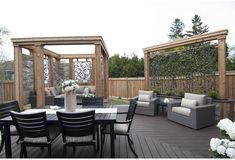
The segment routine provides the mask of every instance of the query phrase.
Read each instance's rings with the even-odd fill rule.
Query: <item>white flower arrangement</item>
[[[223,134],[227,134],[231,140],[235,140],[235,123],[230,120],[226,118],[221,120],[220,120],[218,124],[217,125],[218,129],[219,127],[222,133]]]
[[[79,86],[75,80],[68,80],[64,81],[61,85],[62,87],[62,91],[66,93],[68,92],[75,91],[79,89]]]
[[[232,141],[230,141],[227,139],[212,138],[210,141],[210,156],[214,158],[235,158],[235,143]]]
[[[221,120],[220,120],[218,124],[217,125],[218,129],[219,127],[221,131],[221,137],[222,135],[223,139],[216,138],[212,138],[210,141],[210,147],[209,151],[210,157],[215,158],[235,158],[235,141],[232,140],[235,140],[235,123],[230,120],[226,118]]]

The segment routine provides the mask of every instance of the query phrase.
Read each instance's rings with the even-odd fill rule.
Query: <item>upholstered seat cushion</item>
[[[128,130],[128,124],[123,124],[115,123],[114,126],[114,133],[121,134],[126,134]],[[110,127],[108,124],[103,132],[106,133],[110,133]]]
[[[45,137],[36,137],[38,138],[25,137],[24,140],[24,142],[31,143],[47,143],[47,138]]]
[[[91,135],[87,135],[89,136],[75,137],[66,136],[66,142],[69,143],[73,143],[88,142],[93,142],[94,140],[93,141],[93,136]]]
[[[191,110],[191,109],[184,107],[172,107],[172,112],[187,116],[190,116]]]
[[[12,135],[18,135],[18,133],[15,126],[11,126],[10,129],[11,136]]]
[[[184,98],[188,99],[195,100],[197,101],[197,105],[201,105],[206,104],[206,95],[195,94],[189,93],[185,93]]]
[[[149,107],[149,103],[151,102],[147,102],[137,101],[137,105],[143,107]]]

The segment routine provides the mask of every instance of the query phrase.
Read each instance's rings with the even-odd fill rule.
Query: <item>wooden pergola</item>
[[[91,59],[92,63],[92,72],[93,84],[88,85],[95,85],[96,89],[96,96],[104,96],[105,99],[107,99],[109,94],[108,91],[108,59],[109,55],[106,46],[102,37],[100,36],[75,36],[71,37],[44,37],[22,38],[15,38],[11,39],[13,43],[14,49],[15,73],[15,95],[21,107],[23,106],[23,89],[23,74],[22,49],[28,49],[33,58],[34,74],[34,88],[37,94],[37,106],[45,106],[45,95],[44,72],[44,56],[46,55],[48,59],[49,63],[49,86],[53,86],[53,60],[60,64],[60,59],[69,59],[69,79],[74,79],[74,59]],[[51,45],[94,45],[95,49],[94,53],[86,54],[82,53],[74,54],[59,54],[52,51],[43,47]],[[103,69],[101,72],[101,60],[103,65]]]
[[[219,90],[218,88],[220,98],[223,99],[227,98],[226,95],[225,84],[226,86],[226,37],[228,33],[228,30],[220,30],[218,31],[212,32],[187,38],[178,40],[171,42],[161,44],[148,47],[147,47],[143,49],[144,53],[144,67],[145,87],[149,88],[150,75],[149,74],[149,61],[150,55],[156,52],[161,50],[173,48],[181,46],[189,45],[197,43],[199,43],[216,40],[218,41],[218,64],[219,84]],[[221,118],[228,117],[227,109],[225,105],[224,104],[222,108],[221,106]],[[233,115],[233,110],[230,110],[230,115]]]

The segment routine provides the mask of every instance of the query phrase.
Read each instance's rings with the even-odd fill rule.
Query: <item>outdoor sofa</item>
[[[167,106],[167,116],[168,120],[170,120],[189,127],[194,129],[198,129],[212,125],[215,123],[215,104],[212,103],[212,98],[208,97],[205,95],[193,94],[189,93],[185,93],[185,94],[184,98],[180,101],[173,101],[168,103]]]

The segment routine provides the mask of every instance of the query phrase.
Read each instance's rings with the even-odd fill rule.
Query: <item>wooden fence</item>
[[[144,80],[144,78],[109,78],[109,96],[120,97],[124,98],[128,98],[139,95],[138,94],[138,90],[145,89]],[[235,71],[230,71],[226,73],[226,96],[227,98],[231,98],[235,100]],[[181,78],[179,78],[177,82],[178,89],[181,89],[182,87],[182,82],[183,82]],[[218,77],[217,75],[215,80],[217,85],[216,86],[216,90],[218,87]]]
[[[0,82],[0,102],[5,101],[14,100],[15,98],[15,94],[14,89],[15,91],[14,85],[14,81],[2,81],[4,82]]]
[[[144,80],[143,76],[139,78],[109,78],[109,96],[120,97],[124,98],[128,98],[139,95],[138,94],[138,90],[145,89]],[[0,102],[2,101],[6,101],[15,99],[14,86],[14,81],[7,81],[3,82],[0,82]],[[227,72],[226,81],[226,92],[227,98],[231,98],[235,100],[235,71],[231,72]],[[216,80],[217,82],[219,81],[217,80]]]

